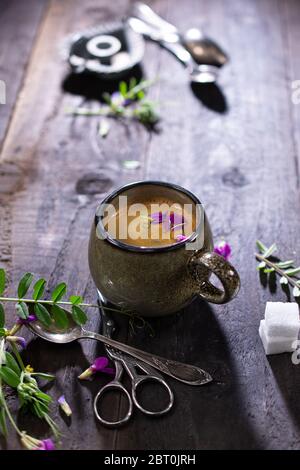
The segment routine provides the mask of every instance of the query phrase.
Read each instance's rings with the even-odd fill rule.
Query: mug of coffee
[[[222,257],[213,252],[213,240],[209,224],[203,208],[197,197],[183,188],[173,184],[156,181],[141,181],[124,186],[107,196],[97,208],[95,218],[92,225],[89,244],[89,266],[92,277],[103,298],[119,307],[132,310],[143,316],[163,316],[176,312],[189,304],[195,297],[199,296],[209,302],[220,304],[228,302],[237,294],[240,286],[239,276],[234,267]],[[209,280],[212,273],[218,278],[222,288],[216,286]]]

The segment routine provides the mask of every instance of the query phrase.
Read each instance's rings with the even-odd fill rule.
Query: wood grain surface
[[[87,27],[122,18],[129,12],[132,2],[125,0],[72,0],[28,1],[1,1],[0,12],[0,79],[7,81],[8,102],[0,108],[0,265],[8,270],[10,282],[7,291],[11,293],[20,276],[28,270],[49,280],[49,290],[59,281],[67,281],[71,291],[83,294],[92,302],[97,298],[87,265],[87,245],[90,227],[97,203],[111,190],[124,183],[142,179],[157,179],[177,183],[194,192],[204,204],[216,240],[225,237],[233,247],[232,261],[240,273],[242,287],[239,296],[226,306],[214,306],[198,301],[173,317],[152,321],[156,334],[153,339],[143,330],[132,336],[125,319],[118,319],[119,338],[160,355],[202,366],[216,379],[209,386],[194,388],[169,380],[176,399],[174,410],[162,419],[150,419],[137,411],[128,426],[117,430],[104,429],[95,420],[92,408],[93,397],[107,379],[99,375],[93,382],[78,383],[77,376],[104,349],[90,340],[64,346],[52,345],[32,337],[24,356],[35,369],[55,372],[57,378],[50,391],[55,399],[64,392],[74,411],[69,423],[54,407],[54,416],[63,430],[62,449],[300,449],[300,366],[293,366],[289,353],[266,358],[258,334],[258,327],[267,300],[287,300],[279,285],[272,292],[260,283],[253,254],[257,237],[269,244],[275,241],[280,248],[280,255],[300,259],[300,203],[299,172],[300,142],[300,106],[292,103],[292,81],[300,79],[300,3],[296,0],[237,0],[223,1],[187,0],[183,2],[160,0],[148,2],[154,9],[183,31],[192,26],[200,26],[229,52],[231,62],[221,71],[218,86],[191,86],[185,70],[165,51],[147,42],[142,72],[145,77],[158,78],[149,95],[160,103],[161,121],[158,132],[150,133],[137,123],[123,124],[113,121],[106,140],[98,136],[98,118],[66,115],[65,108],[86,103],[82,91],[99,96],[109,86],[104,82],[83,83],[70,74],[63,56],[64,43],[69,35]],[[47,436],[47,428],[35,419],[19,414],[20,425],[36,436]],[[116,397],[107,405],[107,411],[118,416],[126,405]],[[11,431],[8,442],[0,440],[1,448],[19,449],[19,441]],[[130,159],[140,160],[140,168],[126,171],[122,162]],[[98,314],[91,310],[88,328],[98,330]],[[155,403],[158,398],[156,390],[149,389],[147,399]],[[10,395],[9,402],[16,409],[14,397]]]

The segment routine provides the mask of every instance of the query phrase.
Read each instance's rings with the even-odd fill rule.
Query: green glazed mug
[[[142,181],[123,186],[106,197],[97,208],[95,218],[92,225],[89,244],[89,265],[91,274],[95,284],[103,298],[119,307],[129,309],[136,312],[145,317],[157,317],[174,313],[186,306],[197,296],[209,302],[220,304],[226,303],[235,297],[239,290],[240,284],[239,275],[233,266],[222,257],[213,252],[213,240],[209,224],[201,203],[195,195],[181,187],[173,184],[156,181]],[[105,230],[104,218],[107,205],[112,205],[117,211],[120,195],[127,197],[131,204],[152,196],[170,199],[182,205],[191,203],[197,207],[198,214],[196,229],[189,238],[166,246],[150,247],[133,246],[111,236],[109,232]],[[218,287],[209,281],[212,272],[219,280],[223,288]]]

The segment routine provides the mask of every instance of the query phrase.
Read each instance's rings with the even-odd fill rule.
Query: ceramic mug
[[[213,252],[213,241],[210,226],[200,201],[194,194],[177,185],[155,181],[141,181],[124,186],[107,196],[97,208],[95,218],[92,225],[89,244],[89,265],[91,274],[96,286],[104,298],[117,306],[129,309],[138,313],[143,316],[163,316],[176,312],[189,304],[195,297],[199,296],[206,301],[219,304],[229,302],[238,292],[240,285],[239,275],[233,266],[222,257]],[[112,204],[117,210],[119,196],[127,196],[129,202],[138,202],[144,198],[153,196],[170,199],[182,205],[192,202],[199,211],[198,223],[195,230],[189,239],[165,246],[151,247],[144,248],[127,244],[120,240],[112,237],[104,228],[104,211],[107,204]],[[217,287],[210,282],[212,272],[219,280],[223,288]]]

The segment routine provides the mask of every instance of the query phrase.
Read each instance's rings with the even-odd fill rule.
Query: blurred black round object
[[[110,23],[74,35],[71,41],[68,57],[69,63],[74,73],[90,73],[95,74],[103,79],[116,79],[128,74],[129,71],[142,60],[144,53],[144,41],[142,36],[132,30],[129,26],[124,23]]]

